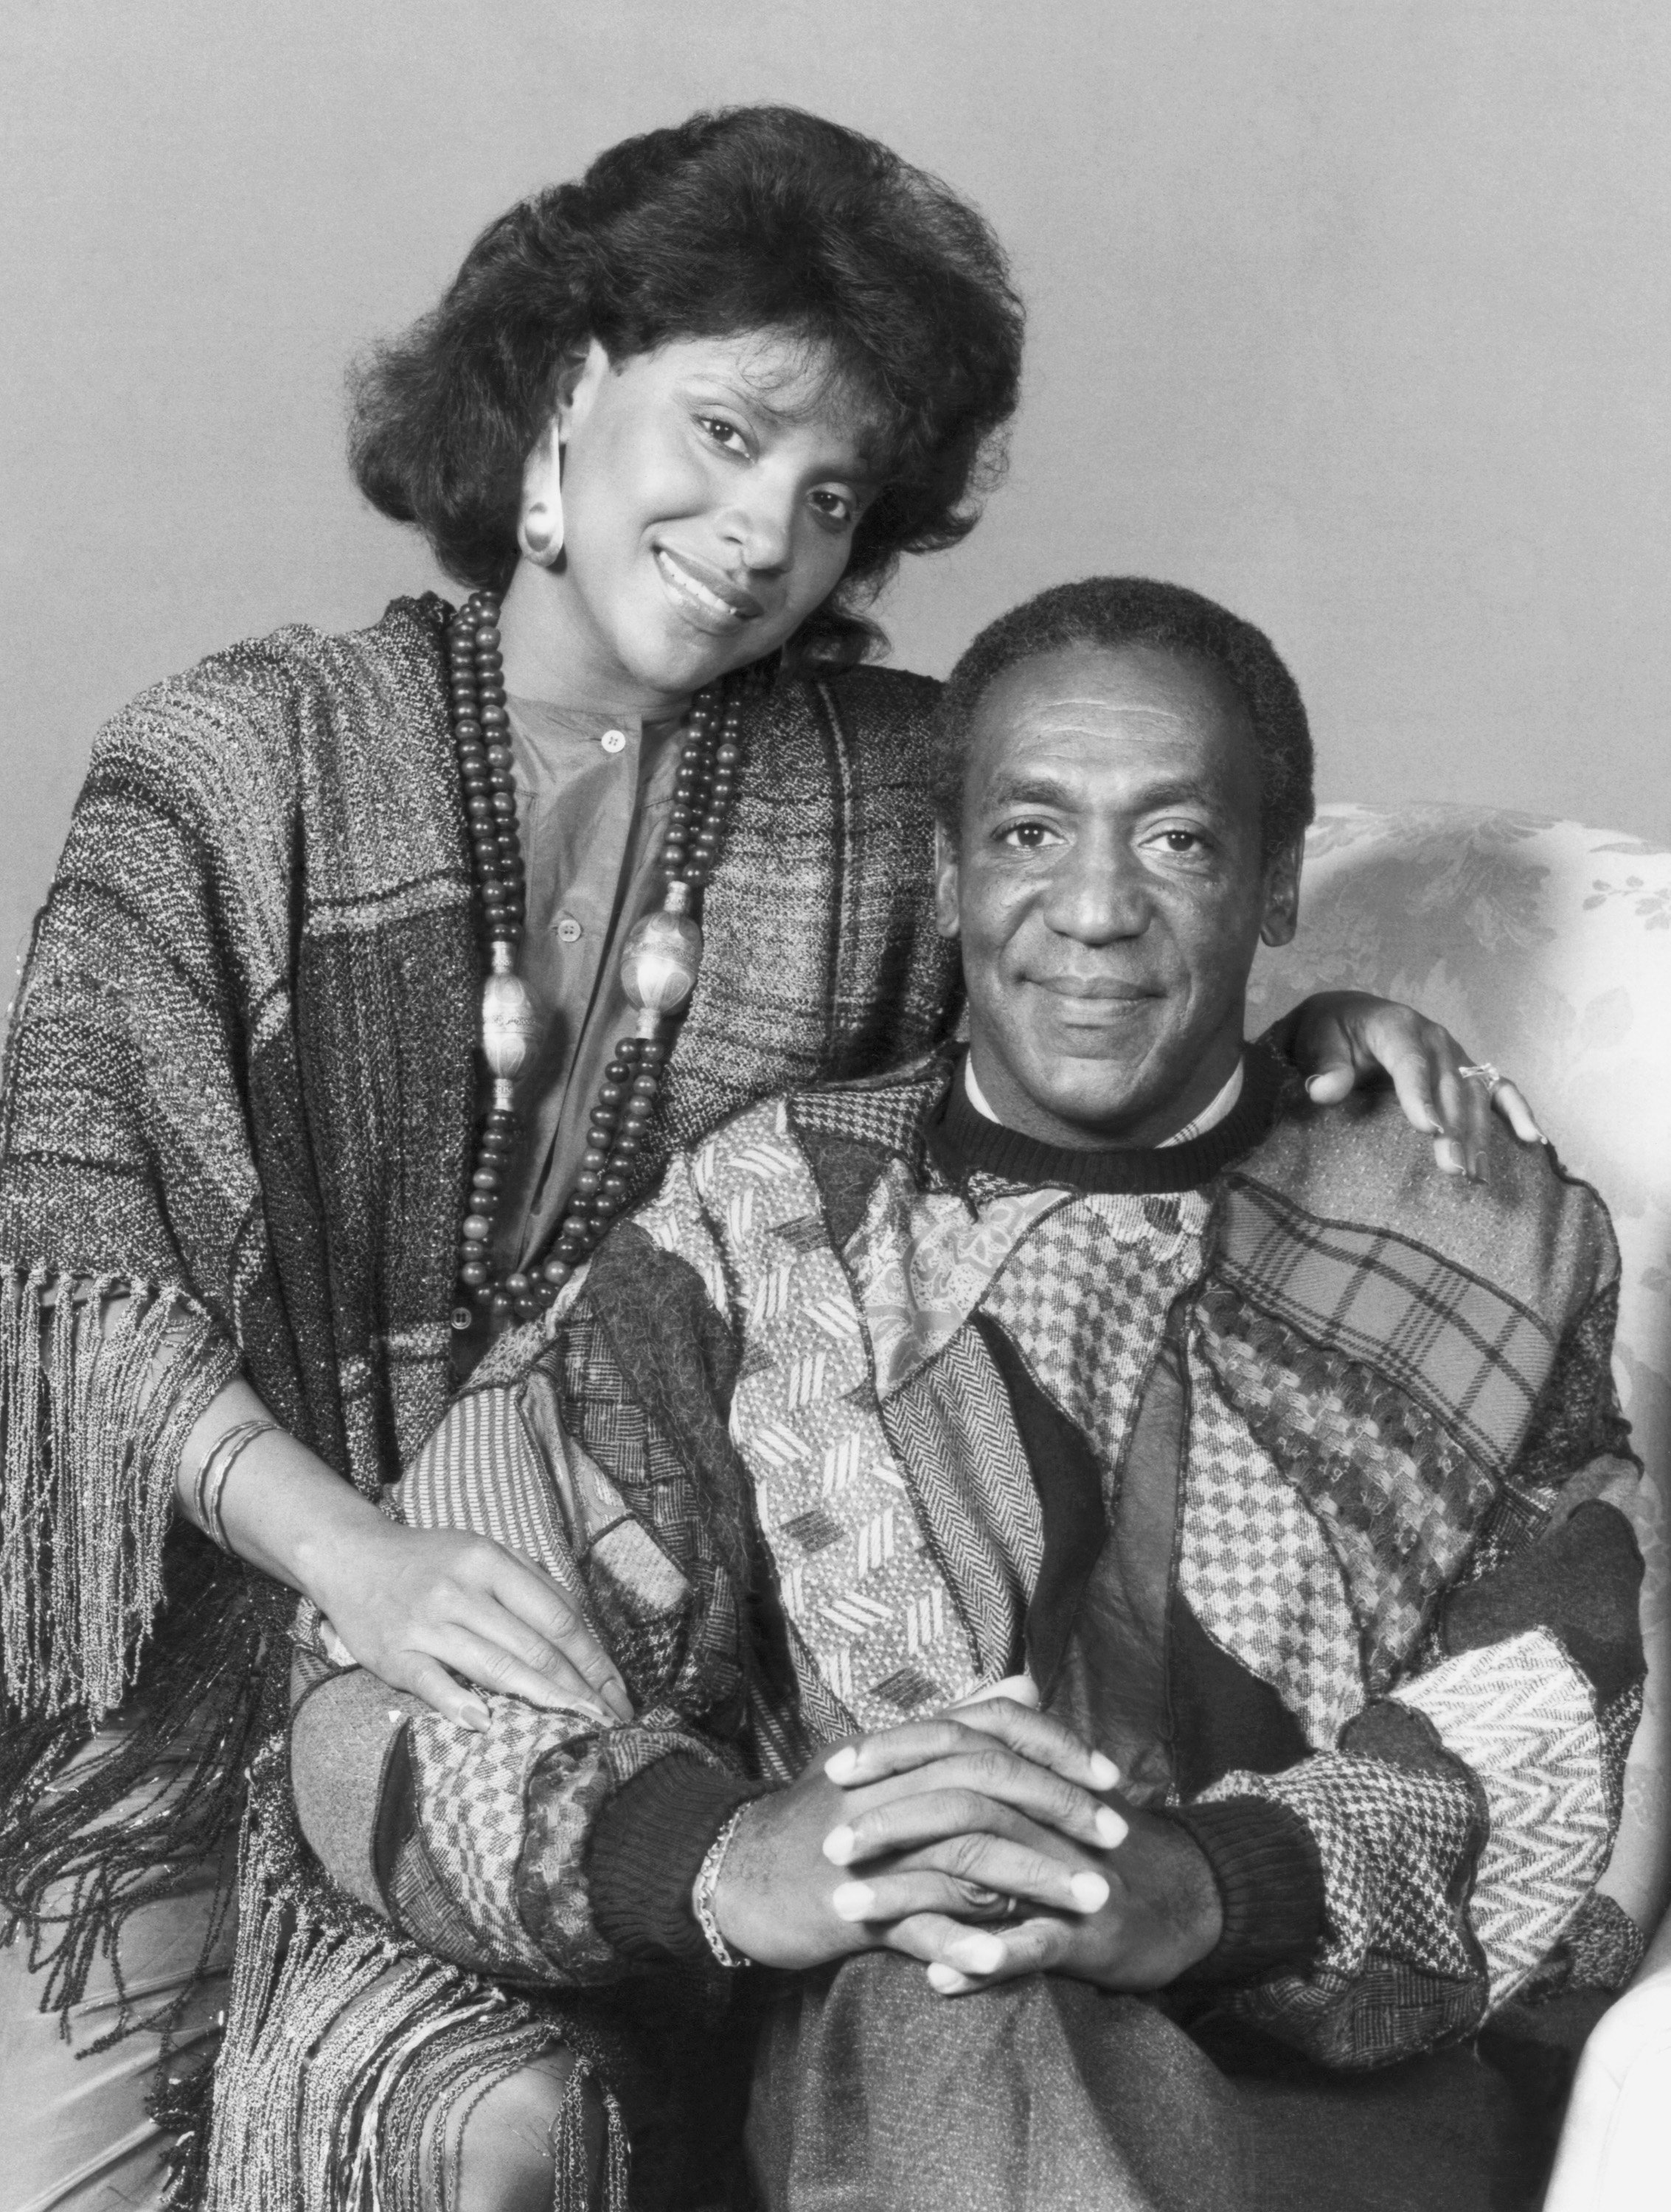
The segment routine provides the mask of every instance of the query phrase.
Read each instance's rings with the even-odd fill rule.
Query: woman
[[[435,1425],[452,1380],[507,1315],[531,1316],[673,1144],[770,1088],[893,1062],[943,1030],[952,979],[926,906],[927,682],[863,668],[864,607],[901,555],[958,541],[1018,392],[1021,314],[991,233],[951,192],[871,143],[811,116],[762,108],[706,117],[627,143],[489,228],[435,315],[372,363],[359,392],[355,465],[374,502],[424,529],[447,570],[479,589],[465,613],[404,600],[355,636],[288,631],[217,657],[140,699],[100,739],[14,1013],[3,1103],[4,1487],[0,1629],[10,1704],[3,1853],[9,1903],[40,1929],[69,1907],[52,2001],[82,2002],[97,1939],[125,1919],[180,2018],[217,1912],[204,1901],[282,1695],[288,1584],[369,1670],[467,1725],[481,1724],[471,1681],[550,1703],[582,1690],[621,1711],[621,1682],[556,1589],[495,1542],[395,1528],[371,1502]],[[247,1846],[238,2016],[280,2004],[337,2037],[309,2091],[325,2173],[349,2139],[402,2203],[394,2118],[423,2112],[422,2159],[456,2153],[477,2099],[584,2029],[416,1956],[322,1900],[276,1813]],[[1372,1004],[1299,1027],[1294,1046],[1337,1097],[1378,1053],[1461,1166],[1485,1108],[1442,1031]],[[688,966],[700,903],[702,977],[674,1041],[637,1037],[617,969],[633,926],[668,904],[663,937]],[[313,2202],[276,2165],[244,2201]],[[670,966],[638,960],[640,991],[657,998]],[[485,969],[488,1075],[474,1053]],[[258,2100],[264,2085],[232,2081],[222,2106]]]

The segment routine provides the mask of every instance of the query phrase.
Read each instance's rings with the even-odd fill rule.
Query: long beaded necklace
[[[482,1048],[491,1079],[491,1101],[483,1123],[459,1241],[458,1331],[473,1326],[472,1304],[500,1321],[536,1319],[597,1244],[626,1199],[671,1048],[666,1028],[692,995],[700,964],[703,937],[690,908],[711,874],[737,789],[743,684],[702,690],[693,702],[658,867],[665,884],[661,909],[642,918],[629,933],[620,961],[623,986],[637,1014],[634,1035],[618,1040],[589,1118],[588,1144],[550,1255],[537,1271],[496,1276],[491,1243],[516,1130],[513,1087],[538,1030],[531,998],[515,968],[526,902],[495,594],[477,592],[453,617],[447,634],[452,726],[490,957],[482,1002]]]

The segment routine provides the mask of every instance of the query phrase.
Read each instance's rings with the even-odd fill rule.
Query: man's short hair
[[[1194,656],[1224,672],[1248,709],[1260,761],[1261,848],[1267,856],[1298,837],[1315,814],[1312,745],[1305,708],[1288,669],[1264,633],[1215,603],[1180,586],[1142,578],[1093,577],[1050,588],[998,618],[977,635],[955,665],[939,701],[935,740],[933,796],[936,817],[956,835],[969,739],[976,712],[988,690],[1008,669],[1062,648],[1084,644],[1114,650],[1140,644]]]

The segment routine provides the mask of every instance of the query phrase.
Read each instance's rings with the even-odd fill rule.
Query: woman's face
[[[866,471],[866,419],[820,356],[782,334],[755,331],[740,337],[681,340],[614,363],[595,341],[558,412],[566,557],[560,569],[536,572],[545,611],[545,653],[567,661],[574,681],[623,703],[671,702],[777,648],[836,586],[849,559],[855,526],[878,486]]]

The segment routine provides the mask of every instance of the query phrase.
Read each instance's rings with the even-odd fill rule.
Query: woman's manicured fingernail
[[[850,1881],[841,1885],[832,1893],[831,1904],[837,1916],[846,1921],[855,1922],[865,1920],[871,1915],[875,1901],[873,1890],[867,1883]]]
[[[1076,1909],[1087,1913],[1099,1911],[1108,1900],[1109,1887],[1106,1879],[1094,1871],[1084,1870],[1073,1874],[1069,1883],[1070,1894]]]
[[[1474,1152],[1467,1156],[1467,1175],[1470,1181],[1483,1184],[1487,1181],[1486,1158],[1482,1152]]]
[[[486,1733],[490,1726],[490,1717],[487,1708],[478,1702],[472,1701],[462,1706],[458,1712],[459,1723],[475,1733]]]
[[[1442,1137],[1435,1144],[1436,1161],[1441,1171],[1449,1174],[1466,1173],[1467,1164],[1465,1155],[1460,1143],[1453,1138]]]
[[[848,1783],[856,1772],[859,1765],[859,1754],[855,1747],[849,1745],[839,1748],[826,1760],[824,1769],[827,1778],[839,1784]]]
[[[1089,1762],[1089,1770],[1092,1786],[1098,1790],[1111,1790],[1117,1784],[1120,1778],[1120,1771],[1115,1762],[1100,1752],[1093,1751]]]
[[[1097,1838],[1103,1847],[1112,1849],[1123,1842],[1128,1832],[1127,1822],[1110,1808],[1102,1807],[1097,1809],[1095,1824]]]
[[[834,1864],[842,1866],[848,1864],[854,1856],[857,1838],[851,1826],[842,1825],[831,1831],[825,1838],[822,1848],[826,1859]]]
[[[969,1978],[951,1966],[938,1961],[929,1965],[926,1972],[930,1984],[939,1993],[949,1995],[961,1993],[972,1986]]]
[[[601,1692],[602,1698],[617,1718],[625,1723],[630,1723],[634,1717],[634,1709],[630,1699],[623,1686],[612,1680],[604,1683]]]
[[[960,1939],[948,1948],[948,1957],[969,1974],[987,1975],[995,1972],[1005,1961],[1005,1947],[1000,1939],[993,1935],[978,1932]]]

